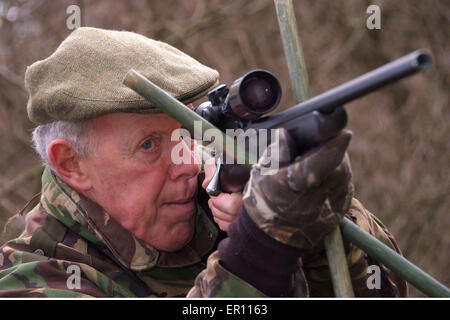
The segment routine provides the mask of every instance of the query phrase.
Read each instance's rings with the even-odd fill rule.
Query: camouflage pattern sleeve
[[[408,292],[406,282],[389,270],[382,264],[376,261],[366,254],[360,249],[351,243],[346,242],[345,246],[352,283],[356,297],[406,297]],[[307,278],[310,292],[310,296],[323,297],[334,296],[333,290],[330,278],[327,259],[322,246],[302,257],[303,261],[303,269]],[[364,207],[355,197],[352,201],[350,209],[346,215],[350,219],[365,231],[374,236],[392,249],[401,254],[401,252],[393,236],[381,222],[367,210]],[[368,266],[378,266],[381,272],[381,284],[380,289],[375,288],[370,289],[367,282],[372,273],[368,271]]]
[[[30,237],[13,239],[0,248],[0,297],[24,297],[28,298],[35,297],[78,298],[93,297],[135,297],[134,293],[127,289],[125,284],[121,285],[118,280],[114,281],[102,272],[87,264],[68,260],[47,257],[42,254],[42,250],[30,251],[29,241]],[[61,243],[58,250],[61,250]]]
[[[218,251],[216,251],[209,256],[206,269],[201,272],[196,278],[194,286],[189,292],[187,296],[189,298],[221,297],[253,297],[257,298],[266,296],[263,293],[246,282],[236,276],[222,267],[219,261],[219,256]]]
[[[80,277],[80,288],[69,288],[68,284],[68,280],[71,274],[66,271],[69,263],[54,259],[48,259],[39,254],[20,250],[19,248],[25,244],[20,243],[21,239],[11,241],[4,246],[0,253],[1,266],[0,273],[0,297],[58,297],[71,298],[101,296],[106,296],[100,289],[85,277]],[[85,269],[84,266],[78,265],[81,270]],[[83,276],[85,272],[81,271],[81,275]]]

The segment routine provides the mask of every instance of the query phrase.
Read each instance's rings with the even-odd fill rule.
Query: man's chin
[[[177,228],[176,232],[168,233],[166,234],[166,238],[169,243],[162,243],[157,246],[154,246],[154,248],[160,251],[171,252],[175,252],[180,250],[186,246],[192,239],[194,235],[194,226],[186,226],[184,230],[179,230],[182,228]]]

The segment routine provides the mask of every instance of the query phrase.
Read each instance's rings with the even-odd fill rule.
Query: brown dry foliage
[[[317,94],[417,48],[429,48],[434,56],[434,65],[426,73],[400,82],[349,105],[349,127],[355,133],[350,147],[357,196],[365,205],[385,222],[396,237],[406,257],[448,286],[450,282],[449,264],[450,234],[449,200],[450,116],[444,109],[449,106],[449,83],[450,79],[449,36],[450,5],[448,1],[356,1],[305,1],[294,1],[298,25],[313,93]],[[269,0],[225,1],[214,0],[152,1],[123,1],[87,0],[78,2],[82,13],[82,25],[113,29],[134,31],[155,39],[165,41],[220,71],[222,82],[228,83],[252,68],[263,68],[272,71],[280,80],[284,89],[283,108],[294,105],[273,2]],[[66,27],[66,9],[73,1],[27,0],[17,1],[0,0],[0,156],[0,227],[13,214],[20,210],[39,189],[40,164],[30,145],[30,133],[33,126],[26,117],[27,94],[23,85],[23,77],[27,66],[50,55],[70,32]],[[365,26],[367,16],[366,9],[369,4],[378,4],[381,9],[381,30],[368,30]],[[18,234],[23,221],[17,220],[0,238],[1,242]],[[410,296],[423,296],[420,292],[412,288]]]

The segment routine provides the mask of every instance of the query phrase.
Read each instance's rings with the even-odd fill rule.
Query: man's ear
[[[70,142],[64,139],[55,139],[49,144],[47,151],[50,163],[58,175],[60,177],[68,184],[72,187],[80,191],[86,191],[92,188],[92,184],[86,172],[85,172],[80,164],[81,158],[74,150]]]

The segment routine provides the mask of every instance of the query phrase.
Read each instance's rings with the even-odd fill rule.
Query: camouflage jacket
[[[144,243],[123,228],[100,207],[80,195],[55,176],[46,168],[42,177],[42,191],[39,205],[27,213],[25,230],[19,237],[4,244],[0,249],[0,297],[175,297],[179,296],[198,297],[264,297],[263,293],[221,267],[215,247],[220,239],[218,229],[210,219],[206,207],[198,206],[195,235],[186,247],[174,253],[160,252]],[[384,283],[382,290],[368,290],[366,285],[367,265],[375,263],[357,248],[347,243],[347,251],[355,291],[358,296],[397,295],[406,295],[405,283],[386,271],[382,265]],[[296,296],[333,296],[326,258],[322,249],[303,257],[303,267],[297,275],[298,288]],[[374,220],[358,201],[355,199],[349,214],[357,224],[398,251],[392,236]]]

